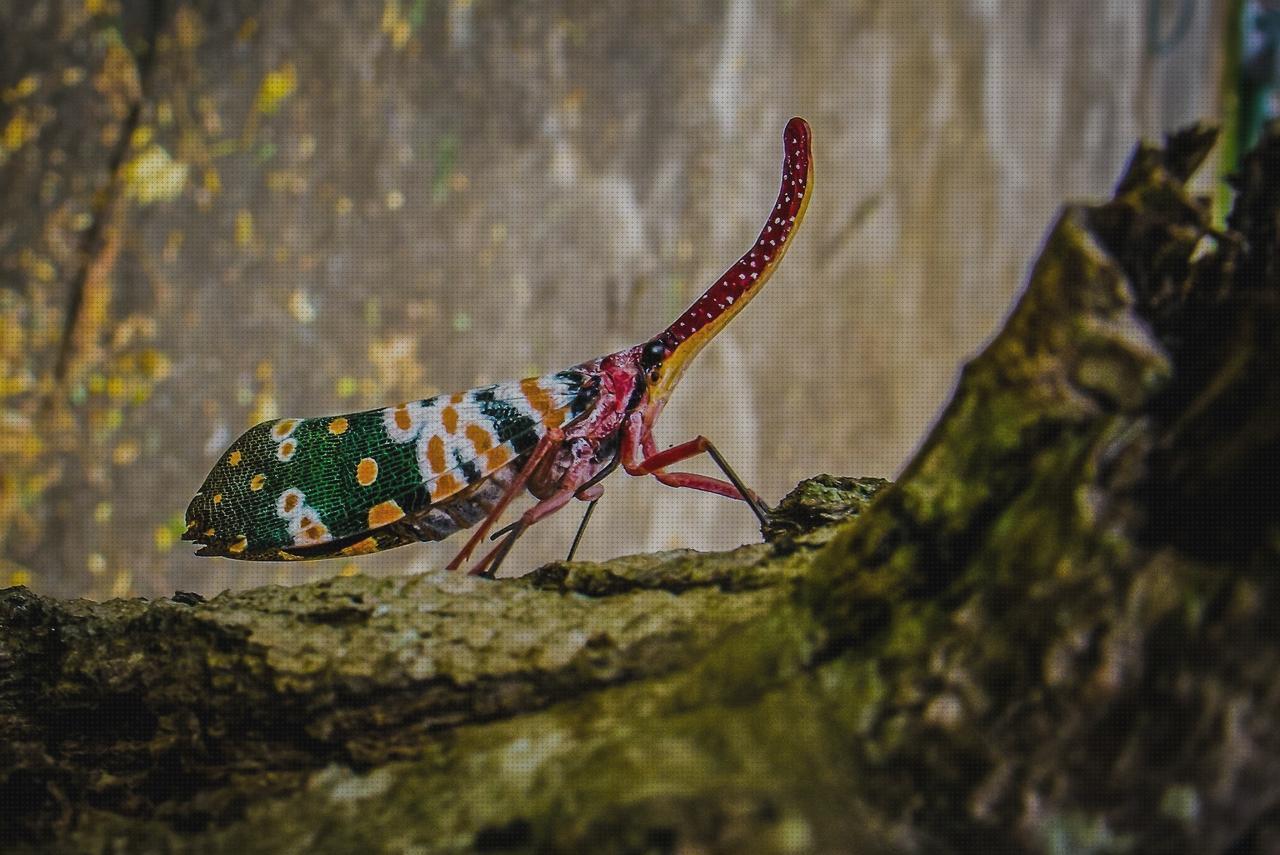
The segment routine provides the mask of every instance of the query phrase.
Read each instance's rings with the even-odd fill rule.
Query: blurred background
[[[1062,203],[1106,196],[1137,142],[1202,118],[1220,122],[1270,94],[1244,78],[1243,8],[1270,5],[1208,0],[609,0],[511,3],[475,0],[150,0],[0,0],[0,584],[97,599],[297,582],[338,573],[424,571],[450,560],[461,538],[354,560],[264,565],[194,557],[181,535],[185,506],[219,453],[245,428],[268,417],[337,414],[559,369],[657,333],[750,245],[777,190],[784,121],[799,114],[813,125],[817,183],[805,225],[768,289],[694,363],[658,427],[663,444],[706,434],[771,503],[812,473],[894,477],[946,401],[960,367],[1000,325]],[[739,504],[616,474],[580,551],[585,559],[673,547],[724,548],[759,539],[750,513]],[[581,512],[574,507],[527,534],[504,570],[517,573],[564,555]],[[1230,139],[1202,192],[1233,155]]]

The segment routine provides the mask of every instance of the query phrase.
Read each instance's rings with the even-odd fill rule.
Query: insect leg
[[[495,541],[507,534],[519,526],[519,520],[517,520],[492,533],[489,538],[491,541]]]
[[[624,461],[625,470],[632,475],[653,475],[659,482],[675,487],[686,487],[745,501],[763,526],[767,523],[766,507],[761,499],[743,483],[741,479],[716,448],[706,437],[701,436],[663,451],[657,451],[651,433],[646,432],[642,440],[646,457],[640,461]],[[729,482],[696,474],[679,472],[670,473],[662,471],[664,467],[704,452],[708,454],[728,478]]]
[[[599,500],[598,498],[590,501],[578,528],[565,561],[572,561],[584,534],[587,525]]]
[[[528,461],[486,518],[456,556],[446,567],[450,570],[456,570],[464,563],[478,544],[482,541],[494,522],[498,519],[512,499],[523,490],[532,474],[548,453],[560,444],[563,439],[563,433],[557,428],[548,428],[531,453]]]
[[[470,570],[469,574],[492,578],[516,539],[526,530],[535,523],[565,506],[580,488],[576,485],[570,484],[559,488],[557,492],[525,511],[512,527],[504,540],[475,564]]]
[[[586,527],[590,520],[597,504],[603,494],[603,489],[599,484],[622,463],[623,450],[620,442],[617,449],[610,463],[602,469],[577,490],[575,495],[581,500],[590,502],[576,532],[567,556],[566,561],[572,560],[584,535]]]
[[[767,507],[763,506],[763,502],[751,491],[743,493],[731,483],[693,473],[677,472],[657,472],[651,473],[655,479],[667,486],[682,488],[689,488],[745,501],[762,525],[767,523]]]
[[[603,493],[602,489],[593,489],[620,465],[622,458],[622,450],[620,445],[612,460],[602,469],[577,489],[576,495],[578,499],[595,503]],[[519,525],[521,521],[517,520],[490,535],[490,540],[496,540],[507,534]],[[589,508],[579,531],[579,538],[581,534],[581,528],[586,526],[586,521],[591,515],[593,509]],[[572,548],[569,555],[571,559],[573,552]]]
[[[472,568],[469,574],[478,576],[493,579],[517,539],[527,529],[522,520],[518,520],[506,528],[508,535],[503,541]]]

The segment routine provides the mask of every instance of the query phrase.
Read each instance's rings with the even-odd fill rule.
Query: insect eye
[[[654,340],[649,342],[644,346],[640,360],[641,367],[651,381],[656,379],[658,370],[667,355],[666,345],[661,340]]]

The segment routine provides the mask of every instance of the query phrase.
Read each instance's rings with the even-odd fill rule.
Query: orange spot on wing
[[[237,540],[228,547],[228,552],[235,554],[243,553],[247,549],[248,543],[246,535],[240,535]]]
[[[306,539],[310,541],[318,541],[326,535],[328,531],[325,525],[317,523],[305,529],[303,533]]]
[[[465,435],[473,444],[477,454],[482,454],[493,447],[493,436],[482,425],[475,423],[470,423],[465,430]]]
[[[371,536],[346,547],[340,550],[341,554],[348,556],[355,556],[376,553],[378,550],[377,540]]]
[[[442,423],[446,431],[450,434],[456,433],[458,422],[458,413],[452,406],[448,406],[443,409],[441,416]]]
[[[300,500],[298,494],[294,493],[290,493],[285,496],[283,503],[283,508],[286,513],[290,513],[295,510]]]
[[[528,378],[520,382],[520,389],[534,410],[538,412],[544,424],[550,427],[558,427],[563,423],[564,411],[555,406],[548,392],[538,385],[536,378]]]
[[[441,437],[437,435],[433,435],[428,441],[427,448],[427,456],[429,465],[434,473],[442,472],[445,468],[445,450],[444,443]]]
[[[462,483],[451,473],[445,473],[436,479],[431,489],[431,496],[433,501],[438,501],[459,492],[463,487]]]
[[[328,426],[328,430],[331,434],[336,436],[344,433],[348,430],[349,424],[348,420],[343,417],[339,417],[332,420]]]
[[[403,518],[405,514],[396,501],[390,500],[374,505],[368,512],[368,525],[372,528],[383,526]]]
[[[277,453],[277,457],[284,462],[291,460],[295,453],[298,445],[291,439],[285,441],[280,445]]]
[[[254,475],[250,480],[249,485],[250,491],[259,491],[265,486],[266,478],[264,474],[260,473]]]
[[[378,475],[378,463],[372,458],[366,457],[361,460],[357,466],[356,473],[356,479],[358,484],[362,486],[368,486],[374,483]]]
[[[465,393],[460,392],[452,394],[450,399],[450,403],[455,404],[463,403],[462,402],[465,396]]]
[[[409,431],[412,425],[412,421],[406,405],[401,404],[397,407],[394,413],[394,420],[397,427],[403,431]]]
[[[304,560],[303,556],[290,553],[284,550],[278,550],[277,554],[280,559],[284,560],[293,561]]]
[[[272,428],[272,437],[278,441],[288,436],[297,425],[297,419],[285,419],[276,423]]]
[[[228,457],[228,462],[229,466],[234,467],[238,466],[242,460],[243,456],[239,450],[233,450]]]
[[[488,452],[486,460],[488,470],[493,471],[506,464],[512,457],[511,452],[505,444],[494,448]]]
[[[221,503],[223,497],[221,493],[217,493],[212,496],[212,503],[216,505]]]
[[[208,538],[212,538],[216,535],[216,531],[214,528],[210,528],[204,531],[204,536]]]

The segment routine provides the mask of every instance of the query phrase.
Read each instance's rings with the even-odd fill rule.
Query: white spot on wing
[[[305,495],[299,490],[295,488],[290,488],[282,492],[276,503],[277,514],[283,519],[288,520],[297,518],[301,515],[305,506]],[[285,507],[291,495],[293,498],[292,505],[293,511],[287,511]]]
[[[425,413],[436,408],[425,408],[423,402],[407,402],[402,412],[408,416],[409,424],[407,428],[401,427],[397,420],[397,412],[402,409],[398,407],[389,407],[382,411],[384,427],[389,438],[395,442],[406,443],[414,440],[422,429]]]
[[[288,530],[293,539],[293,546],[306,546],[315,545],[333,540],[333,536],[317,510],[310,506],[303,504],[300,509],[288,518]]]

